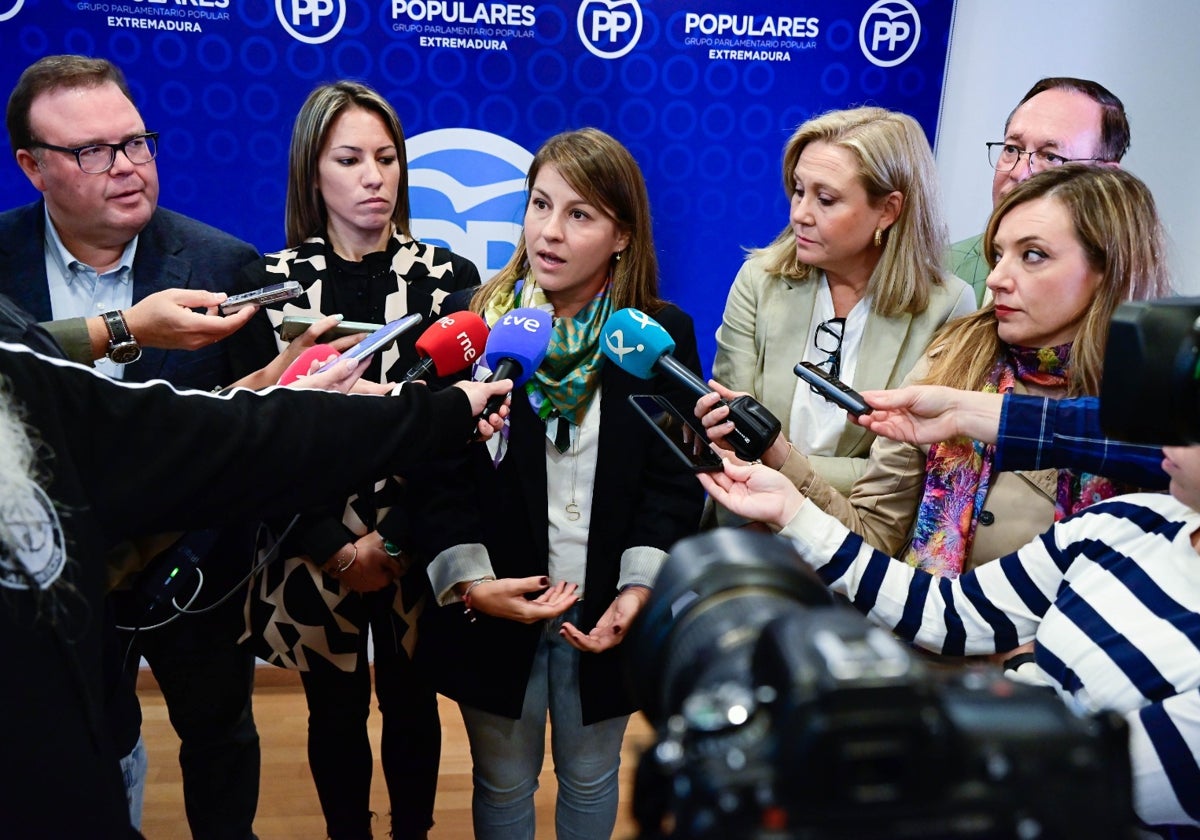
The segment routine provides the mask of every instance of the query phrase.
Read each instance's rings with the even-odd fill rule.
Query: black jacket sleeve
[[[89,369],[44,358],[13,345],[0,345],[0,373],[7,381],[10,396],[34,431],[45,430],[45,440],[63,441],[53,454],[52,468],[78,474],[80,497],[54,501],[88,506],[110,525],[113,538],[161,531],[198,529],[253,516],[290,513],[305,506],[346,497],[353,487],[396,472],[421,459],[462,448],[475,426],[468,399],[459,388],[434,394],[421,385],[406,386],[398,397],[376,397],[280,388],[259,392],[241,390],[222,396],[193,392],[181,393],[161,381],[134,386],[113,382]],[[371,448],[353,444],[364,438],[373,441]]]

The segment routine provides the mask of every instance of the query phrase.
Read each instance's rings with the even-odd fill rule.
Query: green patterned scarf
[[[599,344],[602,329],[613,309],[609,293],[609,283],[573,317],[555,318],[550,342],[544,361],[524,386],[530,403],[542,420],[558,416],[577,426],[582,420],[598,382],[604,360]],[[534,280],[531,276],[515,287],[512,294],[495,297],[485,313],[485,320],[493,324],[505,313],[519,307],[535,307],[554,313],[552,306]]]

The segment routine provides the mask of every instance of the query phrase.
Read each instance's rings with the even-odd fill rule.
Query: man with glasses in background
[[[993,207],[1018,184],[1040,171],[1071,162],[1084,162],[1096,165],[1117,166],[1130,146],[1130,128],[1122,102],[1106,88],[1093,81],[1068,77],[1048,77],[1040,80],[1028,91],[1006,121],[1004,140],[986,143],[990,163],[995,171],[992,184]],[[986,296],[985,281],[991,266],[982,251],[982,234],[952,244],[949,251],[947,264],[950,270],[973,287],[978,305],[982,305]]]
[[[190,312],[190,308],[214,306],[233,285],[241,267],[258,258],[256,248],[214,228],[158,206],[157,133],[147,130],[120,69],[104,59],[64,55],[43,58],[25,70],[9,98],[5,122],[16,161],[43,199],[0,215],[0,290],[42,322],[65,320],[68,330],[55,336],[66,346],[76,341],[99,350],[97,367],[110,376],[130,381],[165,379],[178,387],[211,390],[234,380],[223,344],[213,342],[239,327],[252,312],[226,319]],[[125,769],[134,825],[140,822],[144,757],[139,736],[140,716],[132,686],[140,651],[150,663],[179,738],[186,813],[194,837],[249,838],[257,803],[260,759],[258,737],[251,710],[254,659],[247,647],[235,644],[243,629],[242,599],[236,595],[209,613],[182,617],[160,629],[114,639],[112,661],[104,663],[112,688],[108,702],[110,731]],[[248,527],[228,528],[209,552],[215,562],[205,562],[206,583],[193,609],[212,604],[248,571],[253,551]],[[201,335],[182,336],[172,324],[185,319],[202,319]],[[113,470],[137,470],[137,464],[119,464]]]

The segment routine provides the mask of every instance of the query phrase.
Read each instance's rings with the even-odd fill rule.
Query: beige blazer
[[[781,470],[810,500],[864,538],[869,544],[894,557],[899,557],[907,546],[923,494],[928,446],[916,446],[880,437],[873,442],[864,471],[848,495],[840,492],[818,474],[815,463],[793,449]],[[979,517],[979,524],[963,572],[1016,550],[1052,526],[1058,470],[994,472]],[[927,371],[925,360],[910,375],[915,379]],[[1014,391],[1024,393],[1024,384],[1017,382]]]
[[[791,438],[789,420],[797,379],[792,368],[804,356],[818,284],[812,281],[799,282],[763,272],[759,258],[745,262],[733,282],[716,338],[718,347],[713,368],[714,379],[727,387],[753,394],[782,422],[784,434]],[[920,314],[882,317],[873,312],[868,315],[853,384],[857,391],[897,387],[923,355],[932,336],[943,323],[976,310],[973,289],[960,279],[946,272],[942,285],[932,287],[928,308]],[[834,456],[812,456],[812,468],[841,493],[847,494],[863,471],[874,436],[861,426],[845,421]]]

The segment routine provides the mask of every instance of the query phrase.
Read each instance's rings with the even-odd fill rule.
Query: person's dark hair
[[[1120,163],[1131,143],[1130,127],[1123,102],[1104,86],[1094,81],[1070,77],[1046,77],[1035,83],[1024,96],[1010,114],[1005,124],[1006,134],[1013,115],[1018,108],[1038,94],[1051,90],[1065,90],[1080,93],[1095,101],[1102,108],[1100,140],[1100,147],[1096,152],[1097,157],[1106,162]]]
[[[9,98],[6,113],[6,127],[14,156],[19,149],[26,149],[39,140],[33,136],[28,116],[33,102],[40,95],[60,89],[95,88],[107,83],[114,83],[132,104],[133,98],[123,73],[116,65],[105,59],[76,55],[53,55],[42,58],[28,67],[21,75]]]
[[[329,134],[337,118],[347,110],[358,109],[378,115],[394,142],[400,173],[396,199],[391,218],[398,231],[406,236],[411,236],[407,160],[404,131],[395,110],[383,96],[365,84],[345,80],[318,86],[309,95],[296,117],[290,144],[288,182],[285,209],[286,240],[288,247],[295,247],[311,236],[324,236],[328,219],[327,209],[317,186],[317,173],[320,157]]]

